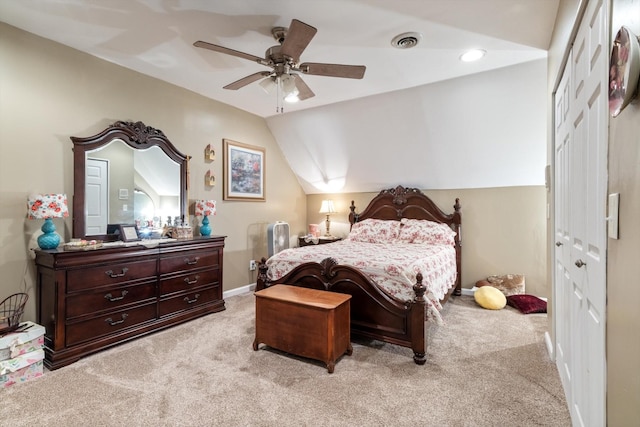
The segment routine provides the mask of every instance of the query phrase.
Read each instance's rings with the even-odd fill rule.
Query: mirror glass
[[[188,195],[188,157],[180,153],[160,130],[147,126],[141,122],[128,122],[118,121],[98,134],[90,137],[71,137],[74,145],[73,238],[113,240],[109,232],[117,224],[135,224],[142,237],[160,238],[163,225],[174,225],[186,215]]]
[[[168,217],[174,218],[180,216],[180,165],[166,156],[157,145],[143,150],[135,150],[119,139],[115,139],[105,146],[86,152],[85,177],[85,235],[100,235],[107,234],[107,224],[135,224],[145,237],[160,237],[162,228]]]

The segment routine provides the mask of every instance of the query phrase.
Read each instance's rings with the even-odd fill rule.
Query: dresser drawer
[[[90,340],[94,340],[98,337],[115,333],[152,320],[156,319],[156,304],[153,302],[146,305],[107,314],[88,320],[67,325],[66,332],[66,345],[70,346]]]
[[[178,312],[192,309],[199,306],[216,301],[220,301],[222,298],[220,285],[215,285],[208,288],[205,288],[177,296],[166,299],[160,301],[159,310],[159,316],[161,317]]]
[[[214,250],[212,251],[188,252],[174,256],[162,256],[160,259],[160,267],[159,265],[160,274],[164,274],[183,271],[187,271],[195,269],[218,266],[219,262],[219,250]]]
[[[106,310],[111,311],[129,305],[140,303],[149,300],[154,302],[157,295],[156,280],[149,283],[109,288],[96,292],[83,294],[77,294],[67,297],[67,318],[71,319],[77,317]]]
[[[94,288],[109,285],[127,282],[139,279],[152,278],[156,277],[156,259],[144,260],[146,261],[134,262],[127,261],[83,269],[68,271],[67,284],[67,292],[71,292]]]
[[[217,284],[219,280],[219,270],[217,269],[211,269],[191,272],[187,274],[183,274],[169,278],[163,278],[160,282],[160,295],[164,296],[169,294],[191,290],[204,286],[215,284]]]

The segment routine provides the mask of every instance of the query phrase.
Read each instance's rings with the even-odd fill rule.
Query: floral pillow
[[[402,218],[398,241],[405,243],[409,243],[444,244],[453,245],[456,234],[448,225],[431,221],[425,220],[410,219]]]
[[[396,220],[367,219],[360,222],[355,223],[346,239],[347,240],[355,242],[378,243],[391,243],[397,240],[400,229],[400,222]]]

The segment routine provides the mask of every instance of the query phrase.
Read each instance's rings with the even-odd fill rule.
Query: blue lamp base
[[[208,216],[206,215],[203,217],[202,224],[200,227],[200,232],[201,236],[209,236],[211,233],[211,228],[209,224]]]
[[[38,244],[41,249],[53,249],[57,248],[60,242],[60,236],[55,232],[56,228],[51,218],[46,218],[41,228],[41,229],[44,234],[40,235],[37,240]]]

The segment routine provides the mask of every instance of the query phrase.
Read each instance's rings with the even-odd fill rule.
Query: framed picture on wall
[[[254,146],[226,139],[223,139],[223,153],[224,183],[223,200],[265,201],[265,148]]]

